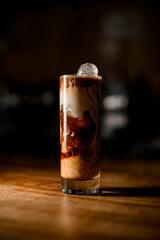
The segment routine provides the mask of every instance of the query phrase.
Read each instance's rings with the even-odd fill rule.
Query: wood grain
[[[141,161],[140,163],[133,162],[121,161],[121,166],[117,168],[119,163],[109,161],[102,163],[102,175],[101,179],[102,191],[101,195],[97,196],[76,196],[63,194],[60,189],[60,181],[58,160],[54,161],[43,159],[17,157],[6,159],[0,167],[0,239],[36,240],[49,239],[118,239],[159,239],[160,235],[159,223],[160,221],[160,197],[159,193],[160,179],[158,175],[153,171],[154,167],[150,168],[150,172],[147,164],[154,164]]]

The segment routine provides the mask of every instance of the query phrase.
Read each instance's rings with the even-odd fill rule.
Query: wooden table
[[[119,161],[114,161],[108,160],[102,161],[102,175],[101,179],[102,191],[101,195],[97,196],[76,196],[63,194],[60,189],[59,160],[30,158],[22,157],[1,157],[0,174],[0,240],[6,239],[29,240],[56,239],[79,239],[124,239],[128,240],[133,239],[160,239],[160,197],[159,188],[160,184],[159,165],[159,161],[131,161],[127,160]]]

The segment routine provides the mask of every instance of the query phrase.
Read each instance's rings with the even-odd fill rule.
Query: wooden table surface
[[[102,162],[101,186],[102,193],[98,196],[81,196],[67,195],[61,192],[60,187],[59,165],[58,160],[39,159],[23,157],[9,157],[2,159],[0,167],[0,240],[7,239],[28,240],[57,239],[117,239],[160,239],[160,193],[159,189],[160,185],[159,165],[159,161],[135,161],[131,160],[115,161],[107,160]]]

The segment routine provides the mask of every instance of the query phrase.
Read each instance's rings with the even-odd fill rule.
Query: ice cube
[[[90,63],[84,63],[86,64],[82,64],[79,69],[77,73],[77,75],[82,76],[84,76],[97,77],[98,73],[98,69],[94,64]]]

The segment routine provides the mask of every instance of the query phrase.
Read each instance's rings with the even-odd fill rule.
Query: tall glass
[[[99,192],[100,182],[100,156],[101,152],[100,141],[101,143],[100,134],[100,116],[101,94],[101,87],[102,79],[100,76],[94,77],[71,75],[64,75],[60,77],[60,136],[61,158],[62,191],[65,193],[74,194],[95,194]]]

